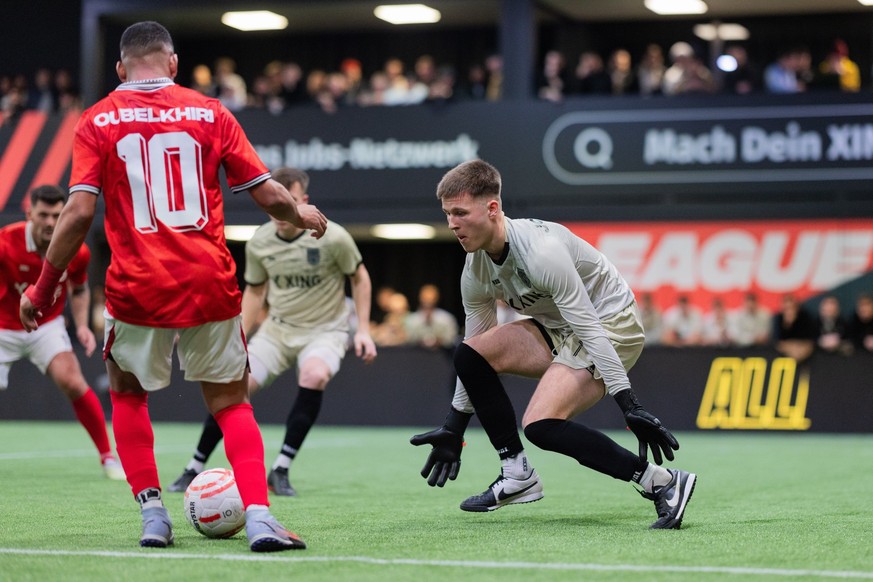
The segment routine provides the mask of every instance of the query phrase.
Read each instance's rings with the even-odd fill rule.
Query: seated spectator
[[[859,68],[857,64],[849,58],[849,52],[848,45],[842,39],[836,39],[832,49],[828,54],[824,61],[820,64],[819,71],[825,75],[832,75],[837,78],[840,89],[845,92],[856,92],[860,91],[861,85],[861,81]]]
[[[856,351],[860,352],[873,353],[873,295],[866,293],[861,293],[857,298],[855,308],[855,312],[849,326],[848,335]]]
[[[456,76],[455,68],[447,64],[437,68],[436,78],[429,88],[429,93],[426,102],[431,103],[438,103],[450,101],[454,99],[454,95]]]
[[[566,64],[565,59],[562,53],[552,49],[545,54],[542,68],[538,75],[537,84],[537,96],[541,99],[559,103],[563,98],[568,86],[568,79],[566,73]]]
[[[458,324],[454,315],[439,307],[440,292],[436,285],[427,284],[420,287],[418,302],[418,309],[406,318],[405,324],[408,343],[431,349],[437,349],[452,350],[458,338]]]
[[[57,104],[58,110],[64,112],[82,109],[82,104],[80,94],[71,74],[67,69],[60,69],[55,72],[54,84],[57,97]]]
[[[405,66],[402,60],[398,58],[389,58],[385,64],[383,70],[388,80],[388,86],[383,95],[383,104],[388,106],[399,105],[405,105],[410,103],[410,93],[411,85],[409,79],[405,73]]]
[[[677,304],[670,308],[664,313],[662,343],[669,346],[692,346],[701,345],[703,324],[703,317],[700,309],[690,303],[689,298],[684,295],[680,295],[677,300]]]
[[[339,107],[347,105],[348,78],[342,73],[343,72],[332,72],[327,75],[323,90],[317,96],[317,101],[324,112],[333,113],[337,111]]]
[[[750,292],[745,295],[743,305],[733,315],[733,324],[731,332],[731,343],[741,347],[769,345],[772,328],[772,314],[759,304],[755,293]]]
[[[282,64],[279,75],[279,95],[283,101],[285,108],[292,107],[308,102],[309,98],[303,78],[304,77],[302,68],[296,62],[288,62]]]
[[[820,350],[830,353],[849,354],[852,348],[851,343],[848,339],[848,326],[842,315],[839,301],[836,296],[826,296],[820,301],[817,323],[817,346]]]
[[[503,60],[501,55],[497,54],[492,54],[487,57],[485,61],[486,77],[486,85],[485,98],[489,101],[498,101],[502,99],[503,67]]]
[[[255,77],[251,87],[251,91],[248,96],[247,105],[248,108],[261,109],[267,110],[274,114],[278,114],[284,109],[284,105],[279,97],[270,77],[262,74]]]
[[[369,78],[367,87],[359,93],[357,100],[357,104],[364,107],[385,105],[385,94],[389,87],[389,80],[387,75],[382,71],[376,71]]]
[[[710,311],[704,316],[701,337],[701,343],[708,346],[725,347],[731,345],[731,319],[721,299],[717,297],[713,298]]]
[[[4,123],[15,120],[25,111],[27,102],[27,85],[26,80],[23,75],[17,75],[11,79],[4,77],[4,83],[5,89],[0,97],[0,118]]]
[[[359,60],[352,58],[345,58],[340,65],[340,72],[346,77],[346,90],[344,99],[345,105],[353,105],[357,103],[359,96],[364,89],[362,64]]]
[[[436,82],[437,71],[435,62],[432,56],[428,55],[422,55],[416,61],[413,69],[414,75],[409,88],[406,100],[407,104],[416,104],[423,103],[430,96],[431,86]]]
[[[632,66],[632,61],[630,52],[624,49],[617,49],[611,54],[608,65],[607,70],[611,80],[612,95],[638,94],[639,90],[636,74]]]
[[[56,90],[53,83],[53,79],[51,71],[47,68],[41,67],[36,72],[34,76],[34,84],[28,91],[26,108],[49,113],[56,111],[58,106]]]
[[[671,48],[669,53],[672,65],[665,71],[662,86],[662,93],[669,96],[681,94],[702,93],[712,93],[715,88],[715,83],[711,73],[688,43],[682,42],[677,42]]]
[[[282,86],[281,77],[284,64],[278,60],[273,60],[264,67],[262,74],[256,77],[252,91],[253,95],[249,98],[257,103],[262,102],[262,107],[268,110],[272,114],[277,115],[286,109],[286,103],[282,93]]]
[[[407,344],[406,319],[409,315],[409,304],[406,296],[399,292],[395,292],[388,297],[386,306],[387,312],[382,321],[373,327],[371,335],[377,346],[397,346]]]
[[[800,93],[806,91],[806,84],[798,77],[803,67],[803,49],[798,47],[789,47],[781,50],[776,60],[767,66],[764,71],[764,85],[767,92],[779,94],[787,94]]]
[[[661,343],[663,331],[662,324],[662,315],[660,310],[653,300],[651,293],[642,294],[638,305],[645,334],[645,345],[656,345]]]
[[[666,70],[664,55],[661,46],[654,44],[649,44],[637,68],[636,74],[638,81],[639,89],[639,93],[644,96],[653,95],[660,95],[662,91],[663,76]]]
[[[609,75],[605,69],[602,57],[597,53],[593,51],[585,51],[580,56],[575,72],[575,78],[573,90],[572,92],[578,94],[611,94],[612,90],[612,82]]]
[[[217,95],[217,89],[212,77],[212,73],[208,65],[202,64],[198,64],[192,69],[191,83],[190,88],[207,96],[214,97]]]
[[[382,285],[376,290],[373,296],[374,304],[371,310],[371,327],[376,325],[383,320],[390,310],[391,298],[397,292],[395,288],[389,285]]]
[[[242,77],[236,73],[236,64],[234,60],[228,57],[221,57],[216,60],[214,70],[214,77],[216,85],[217,96],[220,102],[231,111],[238,111],[243,109],[247,104],[248,97],[246,84]]]
[[[793,295],[788,294],[783,297],[782,304],[782,310],[774,316],[773,335],[775,347],[782,355],[793,358],[799,362],[804,361],[811,356],[814,350],[816,333],[814,320]]]
[[[744,46],[736,45],[731,45],[726,49],[725,54],[733,58],[736,63],[736,68],[732,71],[726,72],[723,78],[722,91],[729,94],[747,94],[759,91],[761,88],[761,81],[759,72],[752,62],[750,62],[747,51]]]
[[[463,98],[474,100],[483,100],[486,98],[487,82],[486,68],[480,64],[474,64],[469,67],[466,80],[462,86],[460,93]]]

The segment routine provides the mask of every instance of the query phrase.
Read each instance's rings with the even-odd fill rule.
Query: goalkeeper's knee
[[[525,437],[534,445],[544,450],[557,451],[560,443],[564,427],[567,421],[560,419],[542,419],[529,424],[524,428]]]

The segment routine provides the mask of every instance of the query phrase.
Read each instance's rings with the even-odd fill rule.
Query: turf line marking
[[[305,563],[354,562],[373,565],[395,565],[451,567],[490,569],[522,569],[613,572],[620,571],[649,573],[654,572],[751,575],[792,577],[807,576],[852,579],[873,579],[873,572],[733,567],[638,565],[574,563],[498,562],[402,559],[382,559],[360,556],[288,556],[245,554],[204,554],[176,553],[173,549],[154,553],[151,549],[139,552],[87,551],[47,550],[0,548],[0,554],[51,556],[86,556],[116,558],[211,560],[250,562],[264,562]]]

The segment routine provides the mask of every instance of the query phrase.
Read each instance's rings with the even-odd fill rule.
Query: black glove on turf
[[[653,458],[656,464],[661,465],[663,461],[661,451],[668,460],[673,461],[674,457],[673,450],[679,450],[679,443],[675,438],[661,423],[657,418],[645,410],[639,403],[632,389],[627,389],[617,393],[614,397],[623,412],[627,426],[636,436],[639,442],[639,456],[641,460],[647,461],[647,448],[651,447]]]
[[[461,462],[460,458],[463,445],[463,434],[473,414],[457,411],[453,407],[447,416],[443,426],[430,432],[414,435],[409,441],[416,446],[427,444],[432,445],[432,449],[421,472],[422,477],[427,479],[428,485],[443,487],[448,480],[456,480],[459,471]]]

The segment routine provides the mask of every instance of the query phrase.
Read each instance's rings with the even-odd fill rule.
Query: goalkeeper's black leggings
[[[578,423],[560,419],[543,419],[531,423],[524,429],[525,435],[529,441],[540,448],[563,454],[577,460],[580,464],[620,480],[629,481],[646,469],[647,463],[634,454],[622,447],[603,433]]]
[[[497,373],[484,357],[466,343],[461,343],[455,351],[454,362],[456,372],[464,386],[481,424],[501,459],[514,456],[523,450],[514,408]]]

